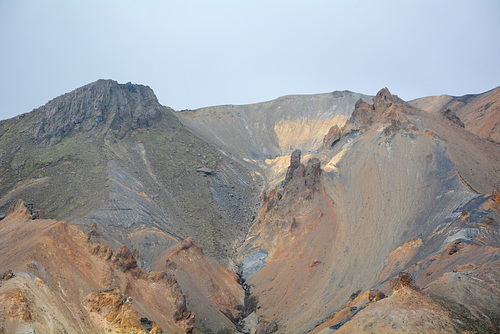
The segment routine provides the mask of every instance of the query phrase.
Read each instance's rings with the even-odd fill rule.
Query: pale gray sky
[[[127,1],[70,1],[0,0],[0,119],[9,118],[31,110],[64,93],[101,78],[148,85],[154,90],[161,103],[177,110],[222,104],[243,104],[263,101],[289,94],[307,94],[346,90],[372,95],[385,86],[405,100],[429,95],[479,93],[500,86],[500,0],[442,1],[355,1],[283,0]]]

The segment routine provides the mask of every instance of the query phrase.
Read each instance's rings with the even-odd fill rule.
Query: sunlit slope
[[[426,97],[410,101],[411,104],[421,109],[435,113],[442,113],[448,111],[452,113],[458,117],[464,125],[466,129],[476,134],[482,138],[498,143],[500,143],[500,87],[481,94],[474,94],[456,97],[446,95]]]

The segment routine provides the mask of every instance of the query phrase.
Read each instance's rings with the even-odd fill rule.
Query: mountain
[[[451,333],[459,332],[496,333],[500,328],[499,256],[500,252],[500,147],[496,138],[499,99],[498,90],[464,97],[429,97],[406,102],[384,88],[373,97],[343,90],[326,94],[281,97],[267,102],[240,106],[230,105],[179,111],[160,105],[150,87],[102,79],[56,98],[32,112],[0,122],[0,275],[0,333],[46,332],[187,333],[261,333],[406,332]]]
[[[258,202],[252,187],[250,172],[220,154],[185,128],[173,114],[173,110],[160,105],[150,87],[129,84],[121,85],[109,80],[100,80],[57,98],[37,110],[3,122],[0,128],[2,158],[0,172],[2,181],[0,206],[4,206],[4,211],[13,200],[19,198],[43,208],[47,217],[90,225],[94,223],[110,231],[117,243],[136,249],[141,249],[138,260],[144,268],[149,268],[164,247],[170,247],[188,236],[194,236],[209,254],[219,259],[226,258],[230,245],[225,242],[244,235],[244,223],[241,227],[233,225],[251,220],[251,212],[238,207],[237,201]],[[220,192],[233,194],[235,199],[227,203],[234,212],[222,211],[214,200]],[[217,170],[218,174],[207,177],[211,170]]]

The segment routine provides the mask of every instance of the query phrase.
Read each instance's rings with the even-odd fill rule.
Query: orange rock
[[[10,305],[7,306],[7,316],[11,318],[15,318],[20,319],[24,321],[31,321],[31,313],[29,309],[28,301],[23,295],[20,289],[17,289],[15,296],[12,297],[10,301]]]
[[[131,251],[125,246],[121,246],[114,252],[111,258],[111,262],[114,263],[117,268],[124,272],[132,270],[138,268],[137,262],[136,261]]]
[[[404,272],[400,272],[397,277],[391,279],[390,281],[390,285],[392,289],[393,292],[397,291],[403,288],[409,288],[415,290],[419,290],[418,286],[416,286],[412,277],[411,274]]]
[[[316,259],[312,261],[310,265],[310,267],[314,267],[320,264],[321,262],[320,260]]]
[[[493,201],[500,205],[500,193],[497,188],[493,189],[492,196]]]
[[[370,302],[375,302],[383,299],[386,297],[384,293],[376,289],[372,290],[370,290],[368,298]]]
[[[4,273],[2,277],[2,281],[6,281],[14,277],[14,275],[12,271],[12,270],[8,269],[10,270],[8,270]]]
[[[475,267],[473,264],[467,264],[465,265],[458,265],[454,267],[453,271],[456,272],[470,271],[476,268]]]

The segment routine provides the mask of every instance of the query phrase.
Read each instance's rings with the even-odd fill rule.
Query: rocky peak
[[[301,164],[301,152],[298,148],[292,152],[290,166],[288,167],[285,179],[285,185],[288,184],[293,177],[295,171]]]
[[[369,127],[374,123],[390,123],[394,126],[395,123],[398,127],[403,124],[407,124],[408,120],[404,113],[407,110],[414,108],[402,100],[396,95],[391,94],[387,88],[383,88],[376,95],[373,100],[373,105],[368,104],[360,99],[356,104],[352,115],[348,123],[348,126],[358,129],[365,129]]]
[[[406,103],[402,100],[396,95],[391,94],[388,88],[382,88],[376,95],[373,100],[373,105],[375,110],[379,110],[390,107],[391,106],[396,103],[397,104],[402,104]]]
[[[319,189],[320,179],[322,170],[321,169],[321,161],[317,158],[313,158],[309,160],[306,167],[301,161],[301,151],[297,149],[292,153],[290,165],[287,170],[285,181],[285,193],[292,194],[290,193],[303,194],[308,198],[311,198],[313,193]]]
[[[403,288],[407,288],[418,291],[420,290],[418,286],[415,283],[413,279],[412,275],[406,272],[400,272],[397,276],[393,278],[389,281],[391,288],[393,292],[397,291]]]
[[[326,150],[332,148],[332,147],[341,137],[341,131],[337,124],[335,125],[330,128],[328,133],[327,134],[323,139],[323,144],[322,148]]]
[[[170,257],[179,254],[183,252],[193,252],[199,255],[199,256],[203,255],[203,251],[202,247],[198,245],[192,237],[188,237],[173,247],[170,253]]]
[[[308,189],[311,189],[315,191],[318,190],[322,170],[321,169],[321,163],[319,159],[317,158],[313,158],[308,161],[305,174],[305,184]]]
[[[60,96],[50,101],[34,112],[42,114],[40,118],[36,123],[33,135],[37,145],[43,146],[55,144],[68,134],[77,131],[88,132],[93,135],[104,134],[110,132],[117,138],[122,139],[129,130],[148,127],[152,122],[160,120],[162,115],[162,107],[159,103],[153,91],[147,86],[131,84],[119,84],[112,80],[99,80]]]

